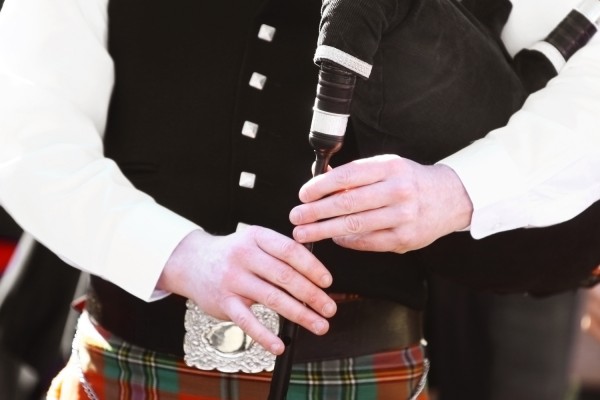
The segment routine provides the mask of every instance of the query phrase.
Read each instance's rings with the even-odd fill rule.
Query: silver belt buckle
[[[189,366],[204,370],[216,370],[231,373],[237,372],[254,373],[273,370],[276,357],[252,339],[236,325],[230,321],[224,321],[213,317],[200,310],[194,302],[187,300],[187,308],[185,316],[184,361]],[[250,309],[262,324],[277,335],[279,328],[279,317],[277,313],[261,304],[253,304]]]

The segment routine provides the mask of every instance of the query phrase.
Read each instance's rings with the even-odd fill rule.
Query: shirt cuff
[[[528,221],[527,204],[522,204],[523,198],[517,194],[525,192],[525,186],[515,165],[508,153],[500,146],[496,146],[494,140],[490,138],[485,138],[475,142],[468,147],[438,162],[451,168],[455,171],[461,180],[473,204],[473,213],[470,228],[471,236],[476,239],[482,238],[498,232],[504,231],[526,226]]]
[[[135,296],[146,301],[153,301],[165,297],[170,293],[160,290],[156,290],[156,285],[166,263],[173,251],[183,238],[193,231],[201,228],[192,222],[155,203],[147,203],[140,206],[125,216],[115,230],[112,242],[108,250],[106,268],[102,274],[103,278],[113,283]]]

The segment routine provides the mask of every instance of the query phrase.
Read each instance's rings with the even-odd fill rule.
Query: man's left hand
[[[443,165],[425,166],[395,155],[381,155],[352,162],[333,169],[310,180],[300,189],[299,197],[303,203],[290,211],[290,221],[296,226],[293,233],[294,238],[301,243],[314,242],[331,237],[339,245],[349,248],[366,251],[388,251],[402,253],[424,247],[444,235],[468,227],[472,212],[472,204],[459,178],[453,170]]]

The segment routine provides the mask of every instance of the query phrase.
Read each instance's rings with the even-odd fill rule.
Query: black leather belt
[[[303,362],[359,356],[392,350],[418,344],[422,338],[422,313],[391,301],[359,298],[338,302],[338,310],[335,316],[330,319],[330,328],[327,334],[320,336],[315,335],[300,327],[296,341],[294,362]],[[132,313],[128,312],[126,304],[102,305],[92,290],[87,296],[86,308],[93,320],[113,334],[127,341],[153,350],[167,352],[183,357],[183,334],[177,335],[170,333],[169,324],[158,324],[151,326],[139,322],[141,318]],[[153,315],[159,321],[160,315]]]
[[[303,362],[361,356],[402,348],[417,344],[422,340],[422,313],[394,302],[376,299],[359,299],[339,303],[336,315],[329,320],[330,328],[327,334],[319,337],[300,327],[296,343],[296,353],[294,357],[294,362]]]

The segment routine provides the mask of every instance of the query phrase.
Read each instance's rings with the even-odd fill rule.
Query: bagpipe
[[[563,64],[595,34],[600,13],[600,1],[587,0],[568,14],[544,40],[510,58],[499,36],[513,6],[508,0],[418,0],[410,2],[398,0],[324,0],[315,60],[320,67],[317,94],[309,139],[316,153],[316,174],[324,171],[332,155],[341,148],[346,133],[351,133],[362,158],[391,152],[424,164],[435,162],[465,147],[494,129],[505,125],[511,115],[520,108],[529,94],[542,88],[558,74]],[[600,263],[600,203],[596,202],[581,214],[568,221],[551,227],[520,229],[499,233],[475,241],[468,232],[458,232],[439,239],[427,247],[414,252],[423,268],[474,288],[504,293],[519,292],[535,295],[544,295],[596,284],[600,278],[592,273]],[[283,321],[281,335],[289,349],[277,359],[269,400],[285,398],[293,354],[294,324]]]
[[[358,77],[353,93],[349,128],[357,142],[361,158],[386,153],[394,153],[421,163],[433,163],[467,146],[496,128],[504,126],[512,114],[520,108],[528,95],[541,88],[558,73],[563,64],[595,34],[600,13],[599,0],[586,0],[568,14],[544,40],[510,58],[500,38],[500,33],[510,13],[511,3],[504,0],[468,1],[421,0],[410,3],[395,0],[332,0],[323,2],[319,41],[314,60],[319,64],[349,71]],[[516,292],[544,295],[594,284],[599,279],[591,273],[600,263],[600,203],[596,202],[581,214],[568,221],[550,227],[517,229],[476,240],[467,232],[453,233],[416,252],[424,268],[475,288],[505,293]]]

